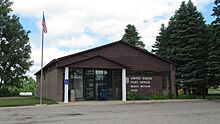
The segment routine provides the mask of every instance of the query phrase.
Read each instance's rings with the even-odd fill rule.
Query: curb
[[[50,106],[45,104],[39,105],[41,104],[38,104],[31,106],[32,105],[28,106],[18,106],[4,107],[0,107],[0,110],[7,109],[16,109],[14,108],[18,109],[21,109],[28,108],[26,109],[31,108],[42,107],[46,107]]]
[[[141,101],[130,101],[126,103],[129,104],[144,104],[159,103],[171,103],[186,102],[196,102],[209,101],[205,99],[183,99],[185,100],[181,99],[174,99],[172,100],[148,100],[144,101],[140,100]]]
[[[101,106],[108,105],[117,105],[134,104],[145,104],[162,103],[170,103],[187,102],[198,102],[209,101],[211,100],[203,99],[183,99],[185,100],[181,99],[174,99],[170,100],[143,100],[127,101],[84,101],[72,102],[66,103],[60,102],[57,104],[50,105],[42,104],[43,105],[37,104],[33,106],[21,106],[5,107],[0,107],[0,110],[5,109],[16,109],[14,108],[20,109],[29,108],[46,107],[57,107],[61,106],[59,107],[66,106],[88,106],[103,105]],[[219,101],[220,103],[220,100],[216,100]],[[211,101],[213,101],[212,99]]]
[[[59,104],[53,105],[49,105],[52,106],[87,106],[102,105],[116,105],[131,104],[146,104],[161,103],[171,103],[186,102],[199,102],[208,101],[210,100],[202,99],[188,99],[182,100],[176,99],[174,100],[142,100],[136,101],[138,100],[134,101],[82,101],[74,102],[66,103],[60,102]]]

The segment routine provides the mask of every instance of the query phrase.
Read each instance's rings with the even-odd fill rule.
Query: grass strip
[[[34,105],[39,104],[39,100],[40,102],[39,98],[35,97],[4,97],[0,98],[0,107],[4,107],[17,106],[30,106]],[[52,100],[47,99],[43,99],[42,102],[44,104],[50,105],[51,104],[57,104],[57,102]]]

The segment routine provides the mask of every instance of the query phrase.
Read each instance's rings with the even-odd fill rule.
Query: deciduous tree
[[[30,66],[32,65],[32,61],[30,61],[31,45],[30,47],[29,39],[28,35],[29,31],[25,31],[19,21],[19,19],[16,15],[12,14],[11,15],[12,9],[9,7],[13,4],[7,0],[1,0],[0,3],[0,90],[7,87],[12,85],[17,86],[21,85],[20,84],[22,79],[26,77],[25,75],[27,70],[29,70]]]

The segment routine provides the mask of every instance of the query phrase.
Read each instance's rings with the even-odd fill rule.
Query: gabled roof
[[[138,50],[144,53],[157,58],[163,61],[165,61],[169,63],[173,64],[175,63],[171,61],[160,57],[152,53],[151,53],[144,49],[139,48],[135,46],[125,42],[121,40],[117,41],[104,45],[90,49],[80,52],[73,54],[72,54],[65,56],[55,59],[54,59],[48,63],[48,64],[43,67],[43,69],[47,68],[55,64],[58,67],[60,67],[58,63],[58,65],[56,64],[63,60],[67,58],[73,57],[81,54],[89,53],[89,52],[101,49],[107,47],[117,44],[122,43],[129,46],[133,47],[133,48]],[[35,73],[36,76],[39,72],[40,74],[40,69],[39,71]],[[119,62],[118,64],[120,64]]]
[[[129,68],[127,66],[123,65],[108,58],[104,57],[100,55],[95,55],[97,56],[88,57],[86,58],[75,62],[67,65],[65,66],[74,65],[80,63],[86,62],[89,61],[96,61],[96,59],[101,59],[106,61],[107,63],[105,64],[113,64],[117,66],[117,67],[124,68]]]

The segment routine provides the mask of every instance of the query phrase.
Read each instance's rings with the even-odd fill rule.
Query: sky
[[[183,0],[12,0],[13,4],[12,6],[13,14],[17,15],[20,19],[20,21],[26,31],[31,31],[31,34],[29,34],[31,47],[32,47],[31,60],[33,60],[34,64],[27,73],[27,75],[32,76],[40,69],[41,53],[41,30],[42,12],[45,11],[45,18],[48,32],[44,36],[44,66],[53,59],[99,46],[116,41],[121,39],[127,24],[134,24],[141,37],[141,40],[146,44],[145,48],[150,51],[155,41],[155,37],[158,35],[161,24],[163,23],[167,26],[169,19],[179,7],[182,1]],[[207,23],[210,23],[213,19],[211,15],[214,4],[214,0],[191,0],[197,8],[203,15]]]

